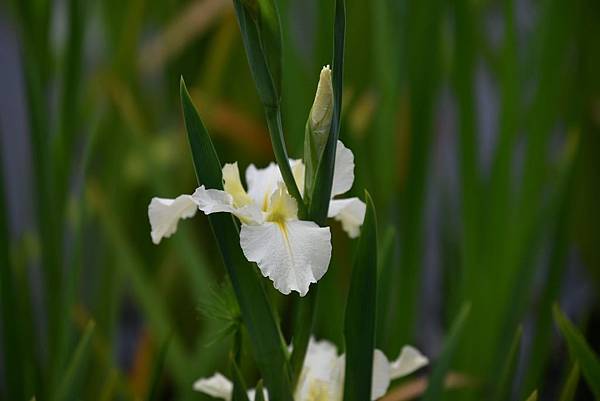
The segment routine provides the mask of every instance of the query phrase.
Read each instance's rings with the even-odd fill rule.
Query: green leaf
[[[87,324],[73,355],[62,377],[55,399],[59,401],[67,399],[71,395],[71,391],[75,388],[77,375],[80,373],[86,360],[90,341],[95,329],[95,322],[91,319]]]
[[[309,207],[309,215],[311,219],[321,225],[323,225],[327,217],[327,213],[331,196],[337,141],[339,136],[341,121],[342,92],[343,80],[346,15],[345,0],[336,0],[334,30],[334,50],[332,68],[333,79],[332,77],[334,100],[333,116],[328,140],[323,155],[319,164]]]
[[[346,308],[344,333],[346,350],[346,360],[344,390],[344,401],[362,401],[371,399],[373,354],[375,347],[375,325],[377,290],[377,238],[376,217],[373,202],[369,194],[365,192],[367,207],[365,218],[362,228],[356,257],[353,268]]]
[[[250,401],[248,397],[246,385],[242,375],[238,366],[235,360],[232,355],[230,360],[233,382],[232,401]]]
[[[336,0],[334,31],[333,78],[334,106],[332,122],[326,148],[317,168],[317,175],[315,179],[313,194],[309,197],[311,201],[309,206],[308,217],[320,225],[324,225],[326,219],[330,201],[337,140],[339,133],[341,110],[344,51],[345,33],[345,0]],[[304,300],[297,302],[294,348],[292,354],[293,384],[298,379],[303,363],[314,319],[318,289],[317,283]],[[304,322],[300,319],[309,319]]]
[[[465,324],[469,315],[470,309],[470,304],[463,305],[458,315],[455,319],[448,335],[441,355],[434,367],[431,375],[427,389],[422,399],[424,401],[433,401],[442,399],[442,394],[444,386],[444,381],[453,359],[455,351],[461,338]]]
[[[559,400],[562,401],[571,401],[574,399],[576,391],[580,376],[580,369],[578,363],[575,363],[569,373],[569,374],[561,391],[561,394]]]
[[[219,247],[220,252],[229,275],[253,349],[255,358],[269,392],[275,400],[292,401],[292,393],[290,383],[290,370],[287,358],[287,352],[274,311],[265,291],[255,265],[247,262],[240,248],[238,228],[232,216],[223,212],[207,216]],[[221,165],[208,133],[201,120],[182,79],[180,90],[184,118],[199,186],[204,184],[207,188],[222,189],[222,180]]]
[[[265,401],[264,391],[263,386],[262,380],[257,383],[255,396],[254,401]]]
[[[600,361],[588,344],[583,336],[579,331],[568,319],[562,312],[557,304],[554,308],[554,319],[566,341],[572,358],[578,363],[585,379],[596,399],[600,399]]]
[[[23,381],[25,374],[23,363],[23,355],[20,351],[22,347],[22,337],[19,333],[22,326],[23,317],[19,312],[20,306],[17,300],[16,291],[28,291],[28,285],[23,289],[17,289],[13,273],[13,266],[10,259],[10,240],[7,213],[8,209],[5,204],[3,160],[3,148],[0,142],[0,269],[0,313],[4,322],[10,322],[10,324],[3,324],[2,341],[4,361],[4,366],[9,366],[12,374],[5,372],[5,385],[7,398],[15,400],[25,398],[25,385]]]
[[[263,52],[263,45],[256,21],[258,10],[256,7],[256,0],[252,1],[248,1],[234,0],[234,5],[243,41],[252,75],[256,85],[260,100],[265,107],[276,108],[280,105],[280,89],[281,81],[280,74],[281,66],[274,66],[274,71],[279,70],[279,82],[278,86],[273,80],[273,76]],[[267,45],[271,52],[270,60],[273,56],[272,53],[278,46],[271,44]],[[262,20],[263,29],[269,26],[266,20]],[[263,34],[263,36],[271,36]]]
[[[258,0],[258,6],[257,25],[261,46],[271,77],[276,93],[281,94],[282,78],[282,36],[280,18],[279,12],[277,4],[274,0]]]
[[[161,346],[158,354],[155,359],[153,366],[149,389],[146,399],[149,401],[153,401],[158,399],[160,383],[166,360],[167,353],[170,345],[172,336],[170,334],[163,342]]]
[[[508,353],[504,362],[499,382],[497,380],[497,386],[494,392],[495,395],[494,400],[499,401],[510,399],[513,381],[515,374],[523,330],[521,326],[519,326],[516,331]]]
[[[538,393],[537,390],[534,390],[526,400],[527,401],[537,401],[538,397]]]

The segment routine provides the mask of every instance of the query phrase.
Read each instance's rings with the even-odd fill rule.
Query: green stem
[[[291,196],[295,198],[298,204],[299,215],[302,219],[306,214],[306,207],[303,200],[293,175],[285,146],[281,117],[281,111],[279,107],[267,107],[266,105],[265,110],[268,127],[271,139],[272,145],[276,160],[280,170],[287,189]]]

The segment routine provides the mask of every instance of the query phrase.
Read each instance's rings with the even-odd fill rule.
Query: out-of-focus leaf
[[[511,393],[513,381],[517,364],[523,330],[521,326],[519,326],[516,331],[509,351],[505,359],[501,373],[500,379],[497,383],[497,387],[493,394],[495,394],[494,400],[499,401],[507,400],[511,398]]]
[[[4,365],[11,368],[5,370],[5,386],[7,398],[16,400],[25,398],[23,355],[20,351],[22,344],[22,338],[20,334],[22,317],[18,311],[20,306],[15,293],[16,285],[13,275],[13,266],[10,260],[10,240],[8,228],[7,207],[5,203],[5,198],[3,162],[3,147],[0,141],[0,267],[0,312],[3,320],[2,341],[4,360]]]
[[[69,362],[58,387],[55,399],[59,401],[68,399],[72,394],[69,393],[77,387],[77,377],[82,370],[88,354],[89,345],[95,328],[95,323],[93,320],[88,322],[72,357]]]
[[[346,352],[346,359],[344,389],[344,401],[359,401],[370,400],[371,395],[372,379],[373,354],[375,346],[375,336],[377,288],[377,255],[378,251],[376,217],[373,202],[369,194],[365,192],[367,210],[361,232],[357,253],[352,272],[350,288],[347,300],[344,333]]]
[[[264,391],[263,386],[262,380],[260,381],[259,381],[256,387],[256,391],[254,401],[265,401]]]
[[[586,381],[595,397],[600,400],[600,361],[588,344],[583,336],[579,331],[568,319],[562,312],[557,304],[554,308],[554,319],[560,331],[566,340],[571,356],[579,365]]]
[[[378,273],[377,308],[376,347],[384,352],[388,352],[387,345],[389,339],[391,319],[389,319],[394,307],[391,303],[394,282],[393,280],[395,267],[394,258],[396,235],[396,231],[392,226],[388,226],[380,245],[378,259]]]
[[[441,355],[435,364],[429,381],[427,389],[423,397],[422,401],[434,401],[442,399],[442,394],[444,386],[444,379],[449,370],[458,344],[461,338],[465,324],[469,315],[470,309],[470,304],[464,304],[454,321],[445,342]]]
[[[250,401],[248,397],[246,385],[241,372],[234,358],[231,356],[230,362],[232,374],[233,382],[232,401]]]
[[[526,400],[527,401],[537,401],[538,397],[538,393],[537,390],[534,390]]]
[[[161,346],[158,354],[155,359],[153,366],[149,389],[146,397],[147,401],[152,401],[157,400],[159,395],[158,391],[160,386],[161,379],[165,365],[166,358],[169,347],[171,340],[171,336],[168,336],[163,342]]]
[[[232,216],[223,213],[211,214],[208,218],[219,247],[225,266],[229,274],[249,337],[253,346],[254,356],[270,394],[277,400],[291,401],[290,371],[283,339],[275,315],[255,266],[248,263],[242,253],[239,243],[238,227]],[[201,120],[182,79],[180,90],[184,118],[199,186],[204,184],[207,188],[222,189],[222,180],[221,165],[208,133]]]
[[[575,363],[569,373],[566,380],[564,385],[561,391],[561,394],[559,400],[562,401],[572,401],[574,398],[579,380],[580,375],[580,371],[578,363]]]

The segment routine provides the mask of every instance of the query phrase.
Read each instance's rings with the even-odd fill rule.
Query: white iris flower
[[[343,397],[343,392],[345,368],[345,354],[338,355],[337,348],[331,343],[327,341],[316,341],[311,338],[307,351],[306,357],[294,395],[294,401],[341,401]],[[377,400],[387,393],[391,381],[410,374],[428,364],[428,359],[412,346],[404,346],[398,358],[394,361],[389,361],[382,351],[375,349],[373,356],[373,367],[371,400]],[[231,399],[233,384],[219,372],[209,378],[201,378],[194,383],[193,388],[210,396],[228,401]],[[253,400],[254,390],[249,390],[249,400]]]
[[[176,230],[179,219],[193,217],[198,209],[207,214],[225,212],[235,215],[241,221],[240,244],[246,258],[252,262],[256,262],[263,275],[273,281],[275,288],[285,295],[295,290],[302,296],[306,295],[311,283],[317,282],[327,271],[331,256],[331,235],[328,227],[319,227],[315,222],[299,220],[297,204],[287,191],[279,169],[274,162],[262,170],[250,165],[246,170],[247,191],[242,184],[237,163],[223,166],[223,190],[207,189],[202,185],[191,195],[181,195],[174,199],[153,198],[149,206],[148,213],[152,229],[151,234],[154,243],[158,244],[162,238],[171,236]],[[331,199],[327,216],[339,220],[350,237],[357,237],[364,218],[366,206],[359,198]],[[338,140],[331,198],[349,191],[354,181],[354,155]],[[303,192],[305,167],[301,160],[292,160],[291,164],[294,177],[301,193]]]

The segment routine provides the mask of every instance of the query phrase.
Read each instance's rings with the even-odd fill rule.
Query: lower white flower
[[[295,290],[303,297],[308,291],[310,284],[318,281],[327,271],[331,255],[331,235],[328,227],[319,227],[315,222],[299,220],[296,201],[288,194],[278,166],[274,163],[260,170],[251,164],[246,171],[247,192],[242,184],[237,163],[223,166],[223,190],[208,189],[201,185],[192,195],[182,195],[174,199],[153,198],[149,206],[148,213],[152,229],[151,234],[153,242],[157,244],[164,238],[174,234],[180,219],[192,217],[198,209],[206,214],[226,212],[235,215],[242,224],[240,232],[240,244],[244,254],[249,261],[256,262],[262,274],[272,280],[276,289],[286,295]],[[345,231],[352,237],[358,236],[367,206],[357,198],[344,199],[331,199],[327,216],[340,220]],[[354,157],[351,151],[338,141],[332,190],[332,198],[350,190],[354,180]],[[291,160],[292,171],[299,189],[303,192],[305,167],[301,160]]]
[[[316,341],[311,338],[304,363],[294,395],[294,401],[341,401],[343,397],[343,392],[345,368],[345,354],[338,355],[336,346],[327,341]],[[371,400],[376,400],[386,394],[391,381],[412,373],[428,364],[428,359],[413,347],[404,345],[398,358],[394,361],[389,361],[382,351],[375,349],[373,357],[373,367]],[[217,372],[213,377],[199,379],[194,384],[194,389],[217,398],[230,401],[233,386],[230,381]],[[248,392],[253,395],[254,389]]]

